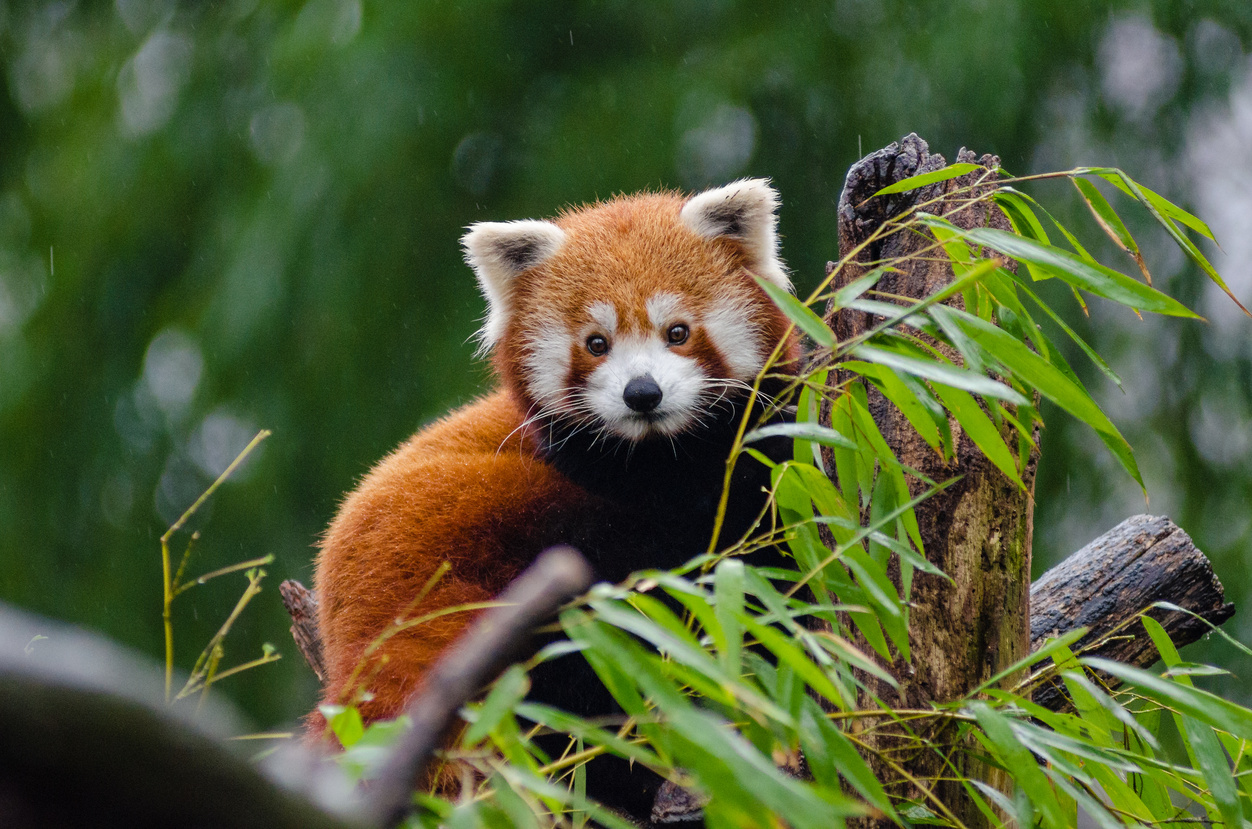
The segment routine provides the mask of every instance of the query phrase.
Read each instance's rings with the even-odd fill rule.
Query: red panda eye
[[[690,332],[688,326],[682,323],[671,326],[667,332],[667,340],[670,345],[680,345],[686,342],[689,337]]]
[[[609,346],[607,339],[600,335],[591,335],[586,342],[586,346],[589,352],[594,356],[602,356],[608,352]]]

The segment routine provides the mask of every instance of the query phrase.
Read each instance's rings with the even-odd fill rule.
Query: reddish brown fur
[[[406,611],[409,619],[459,604],[490,601],[542,548],[561,541],[560,530],[569,520],[613,509],[573,483],[541,459],[521,423],[532,402],[522,385],[521,344],[528,325],[545,316],[564,321],[572,332],[591,322],[585,307],[597,299],[612,298],[622,307],[643,309],[647,297],[659,289],[675,292],[698,308],[730,295],[750,309],[760,323],[766,351],[781,338],[788,324],[743,270],[748,260],[740,244],[729,238],[703,239],[678,221],[683,198],[675,194],[650,194],[620,199],[564,214],[556,221],[569,240],[551,259],[519,275],[513,295],[514,311],[494,355],[503,388],[419,432],[379,464],[347,499],[324,537],[316,576],[327,673],[324,702],[357,702],[366,721],[397,715],[420,684],[423,672],[473,617],[464,611],[433,619],[393,637],[363,666],[366,649]],[[682,347],[716,369],[725,370],[713,344],[698,334]],[[444,561],[451,567],[429,594],[414,606],[415,597]],[[584,349],[575,348],[570,374],[584,374],[592,366]],[[643,325],[644,319],[624,318],[620,324],[627,328]],[[799,348],[793,336],[785,355],[795,359]],[[317,714],[311,718],[312,731],[322,730]]]

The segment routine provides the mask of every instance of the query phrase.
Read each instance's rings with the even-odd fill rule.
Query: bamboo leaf
[[[925,405],[919,398],[917,388],[906,385],[895,371],[887,367],[861,361],[845,361],[841,365],[866,377],[901,411],[921,437],[936,451],[941,451],[942,439],[939,426],[933,409]],[[916,384],[925,396],[930,397],[923,384]],[[940,406],[940,415],[946,419]]]
[[[1070,824],[1048,780],[1028,748],[1021,744],[1014,734],[1008,718],[983,703],[973,703],[970,707],[992,749],[1000,758],[1005,767],[1013,770],[1015,780],[1031,802],[1044,815],[1044,825],[1064,829]]]
[[[513,708],[526,694],[530,686],[529,678],[519,665],[513,665],[494,683],[487,697],[477,711],[477,716],[462,737],[462,745],[473,746],[493,732],[504,718],[510,715]]]
[[[1211,229],[1204,221],[1174,204],[1149,188],[1135,181],[1118,168],[1095,167],[1078,169],[1073,172],[1079,175],[1097,175],[1115,186],[1124,193],[1138,200],[1146,206],[1156,210],[1161,214],[1194,230],[1212,241],[1216,241]]]
[[[1120,378],[1100,355],[1067,324],[1019,278],[1015,276],[1014,281],[1015,287],[1026,294],[1040,309],[1070,337],[1103,374],[1115,383],[1118,387],[1122,387],[1122,382]]]
[[[1087,657],[1080,660],[1088,667],[1111,674],[1126,683],[1133,684],[1143,694],[1168,707],[1243,739],[1252,739],[1252,711],[1201,689],[1189,687],[1181,682],[1162,678],[1143,670],[1098,657]]]
[[[1021,261],[1030,262],[1048,269],[1060,278],[1075,287],[1120,303],[1134,309],[1167,315],[1195,318],[1201,317],[1177,301],[1155,289],[1103,265],[1086,261],[1080,257],[1058,248],[1047,246],[1014,234],[990,228],[961,229],[937,217],[928,216],[921,219],[926,224],[950,228],[966,239],[993,248]]]
[[[892,820],[899,820],[881,783],[849,740],[823,713],[814,700],[807,699],[803,711],[800,735],[806,758],[817,780],[829,786],[837,785],[837,776],[842,776],[858,794]]]
[[[1237,299],[1216,270],[1186,234],[1179,230],[1174,221],[1178,221],[1215,241],[1214,237],[1206,224],[1152,191],[1134,181],[1121,170],[1114,168],[1092,168],[1089,172],[1094,172],[1140,201],[1166,230],[1188,257],[1246,314],[1252,316],[1251,312]]]
[[[980,170],[990,173],[994,172],[978,164],[968,163],[955,163],[935,171],[914,175],[887,186],[877,191],[872,197],[900,193],[919,188],[938,182],[948,180]]]
[[[750,431],[744,438],[745,444],[777,437],[782,437],[813,442],[826,446],[857,449],[857,443],[834,429],[810,422],[786,422],[772,424]]]
[[[840,288],[833,293],[830,300],[830,305],[832,310],[845,308],[877,284],[885,273],[898,271],[896,268],[885,266],[876,268]]]
[[[991,462],[1007,477],[1020,488],[1026,488],[1018,472],[1016,462],[999,431],[975,400],[963,390],[936,382],[934,387],[937,394],[960,424],[966,434]]]
[[[721,650],[721,662],[723,671],[730,675],[737,675],[740,670],[743,633],[739,618],[743,611],[745,600],[744,566],[741,560],[729,558],[720,562],[714,571],[715,607],[716,618],[721,628],[721,637],[724,644]]]
[[[862,345],[852,350],[852,355],[863,360],[884,365],[895,370],[987,397],[1002,399],[1015,404],[1028,405],[1029,401],[1017,391],[984,375],[937,360],[927,360],[902,354],[875,346]]]
[[[759,277],[753,277],[757,283],[792,322],[805,334],[820,346],[830,348],[835,345],[836,340],[833,332],[815,312],[785,289]]]
[[[1152,283],[1151,276],[1135,241],[1119,216],[1095,185],[1085,178],[1075,177],[1071,180],[1079,191],[1099,225],[1112,240],[1132,257],[1149,285]]]

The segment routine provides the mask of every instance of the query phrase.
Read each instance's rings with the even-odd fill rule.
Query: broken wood
[[[999,471],[950,416],[955,451],[949,460],[937,453],[877,388],[867,383],[869,409],[884,438],[901,463],[933,481],[956,482],[914,507],[926,558],[950,578],[915,572],[908,597],[911,659],[876,660],[896,681],[896,687],[865,672],[859,706],[925,709],[931,702],[955,700],[1028,655],[1030,569],[1037,445],[1015,460],[1024,488]],[[833,274],[836,291],[884,263],[892,264],[870,292],[902,308],[939,292],[954,279],[951,264],[928,232],[901,230],[894,222],[918,208],[966,229],[986,227],[1011,231],[1007,217],[985,197],[995,189],[999,159],[961,149],[956,162],[980,165],[974,172],[899,194],[875,197],[876,192],[901,180],[948,166],[943,156],[930,153],[924,140],[913,134],[862,159],[850,169],[839,203],[839,242],[842,266]],[[966,825],[981,826],[986,820],[955,777],[980,778],[1011,795],[1011,782],[1005,772],[982,765],[969,753],[914,752],[903,765],[913,780],[937,780],[933,794]],[[867,755],[872,770],[887,785],[898,783],[921,797],[921,790],[905,783],[886,758],[894,746],[912,741],[910,734],[884,726],[865,739],[882,751]],[[830,308],[826,318],[840,343],[862,335],[882,321],[882,316],[850,308]],[[898,591],[903,588],[898,560],[892,559],[888,572]],[[911,496],[921,495],[928,486],[919,477],[909,480]],[[932,343],[958,366],[962,362],[953,348]],[[828,475],[835,478],[833,451],[824,449]],[[1007,424],[1002,428],[1010,452],[1018,446]],[[875,652],[858,632],[856,644],[866,654]],[[830,401],[823,410],[822,425],[832,426]],[[945,302],[963,309],[959,292]],[[839,376],[832,383],[856,378]]]
[[[321,639],[317,624],[317,614],[318,602],[316,594],[296,580],[285,580],[279,586],[279,592],[284,606],[292,620],[290,631],[299,651],[320,682],[324,682],[325,678]]]
[[[1167,517],[1138,515],[1128,519],[1055,566],[1032,585],[1031,645],[1035,651],[1048,639],[1083,626],[1091,630],[1071,649],[1144,668],[1158,660],[1158,655],[1138,616],[1143,612],[1160,622],[1177,647],[1194,641],[1233,616],[1236,607],[1224,600],[1224,589],[1207,558],[1194,545],[1190,537]],[[1033,701],[1055,711],[1067,703],[1060,683],[1036,688]],[[1196,615],[1161,608],[1149,609],[1158,602],[1172,603]]]

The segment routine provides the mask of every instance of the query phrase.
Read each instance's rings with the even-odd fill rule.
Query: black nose
[[[662,390],[650,374],[634,378],[628,382],[623,393],[623,400],[629,408],[637,412],[644,413],[653,411],[660,403],[662,399]]]

